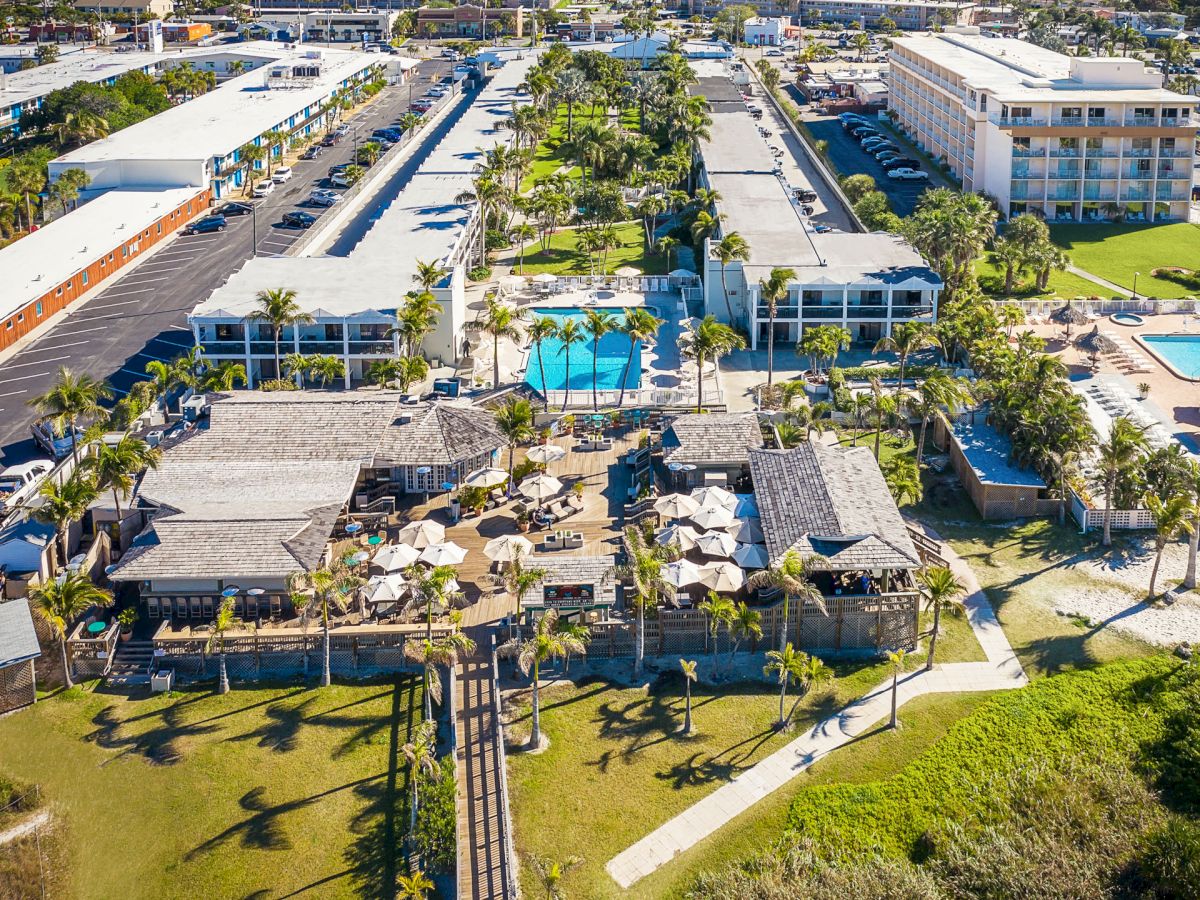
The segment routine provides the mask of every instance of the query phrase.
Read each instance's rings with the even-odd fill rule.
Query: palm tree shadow
[[[155,764],[172,765],[182,760],[185,740],[217,732],[219,725],[183,722],[184,702],[164,708],[152,716],[138,716],[137,720],[158,718],[159,722],[136,734],[129,733],[127,727],[130,721],[118,717],[113,706],[104,706],[91,720],[98,727],[84,738],[105,749],[121,751],[118,756],[138,755]]]
[[[273,704],[264,711],[265,722],[256,729],[231,737],[231,741],[242,742],[257,739],[257,746],[279,753],[290,752],[296,748],[300,729],[309,718],[308,711],[317,698],[310,696],[298,704],[294,705],[282,702]]]

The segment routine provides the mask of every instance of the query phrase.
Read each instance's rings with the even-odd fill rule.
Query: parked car
[[[861,144],[864,150],[870,151],[879,145],[889,144],[893,146],[887,137],[882,135],[873,135],[862,140]]]
[[[351,129],[349,125],[341,124],[334,130],[334,134],[340,137],[343,137],[351,133]]]
[[[348,167],[349,163],[340,163],[329,167],[326,174],[330,177],[336,174],[343,171]]]
[[[293,227],[305,229],[309,228],[317,221],[317,217],[309,213],[301,211],[291,211],[283,215],[282,220],[282,224],[286,227]]]
[[[884,168],[888,170],[902,168],[910,168],[914,169],[918,168],[920,164],[918,160],[911,158],[901,156],[892,159],[884,164]]]
[[[925,171],[901,167],[888,170],[887,174],[889,178],[900,180],[927,180],[929,176]]]
[[[315,144],[307,148],[299,158],[302,160],[314,160],[318,158],[322,151],[322,146]]]
[[[795,189],[794,194],[796,200],[802,203],[811,203],[818,200],[818,196],[816,192],[808,189]]]
[[[773,48],[766,51],[766,56],[775,57],[779,57],[784,55],[783,51],[777,48]]]
[[[8,511],[17,507],[36,494],[41,481],[54,468],[54,461],[47,459],[39,459],[9,467],[0,472],[0,511]]]
[[[334,146],[340,142],[341,136],[334,134],[328,134],[320,141],[320,146],[324,148],[329,148]]]
[[[876,147],[872,152],[876,159],[881,161],[886,158],[890,158],[894,154],[898,154],[898,149],[893,145],[889,144],[882,147]]]
[[[261,198],[266,197],[274,191],[275,185],[273,180],[268,179],[259,182],[253,189],[252,196]]]
[[[413,111],[421,113],[428,111],[432,107],[433,103],[427,99],[418,99],[412,103],[411,108]]]
[[[347,177],[344,171],[340,171],[330,176],[330,183],[336,187],[350,187],[353,183],[351,179]]]
[[[253,213],[253,208],[250,204],[237,202],[228,202],[215,210],[214,215],[222,215],[228,218],[229,217],[247,215]]]
[[[57,428],[52,421],[38,421],[31,425],[31,434],[36,445],[55,460],[60,460],[71,454],[75,436],[82,437],[83,431],[77,427],[72,431]]]
[[[224,216],[219,214],[206,216],[189,224],[184,230],[184,234],[191,235],[224,231],[227,226],[227,222]]]
[[[342,195],[336,191],[327,189],[316,189],[310,195],[308,199],[311,204],[323,207],[329,207],[334,205],[342,200]]]
[[[280,166],[274,170],[270,180],[277,184],[283,184],[290,180],[293,173],[291,168],[287,166]]]
[[[877,130],[870,126],[861,126],[851,130],[850,134],[861,143],[864,140],[870,137],[879,135]]]

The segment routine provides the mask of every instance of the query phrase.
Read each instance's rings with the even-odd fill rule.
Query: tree
[[[280,341],[285,327],[294,327],[301,324],[309,324],[315,321],[313,317],[302,309],[298,303],[296,290],[282,288],[260,290],[254,298],[259,307],[249,315],[250,321],[263,321],[269,324],[273,335],[276,378],[282,378],[282,369],[280,355]]]
[[[692,718],[691,685],[697,678],[697,662],[680,659],[679,661],[685,684],[685,715],[682,733],[686,736],[692,734]]]
[[[64,149],[73,146],[78,147],[107,136],[109,132],[109,124],[102,116],[87,110],[68,112],[64,119],[54,127],[56,137]]]
[[[204,371],[200,383],[201,389],[207,392],[228,392],[233,390],[239,382],[244,385],[247,381],[245,365],[228,360],[223,360],[215,366],[211,366]]]
[[[729,625],[732,644],[730,652],[730,659],[731,665],[742,640],[749,638],[753,640],[761,639],[763,633],[761,625],[761,613],[751,608],[744,602],[738,602],[735,609],[735,614]]]
[[[1191,504],[1190,512],[1191,520],[1191,527],[1189,531],[1189,546],[1187,567],[1182,587],[1189,590],[1194,590],[1197,585],[1197,559],[1200,549],[1200,464],[1193,460],[1188,464],[1186,480],[1186,488]]]
[[[923,456],[928,425],[935,416],[945,418],[942,408],[952,411],[972,401],[971,387],[965,380],[953,378],[940,369],[927,376],[918,387],[916,395],[909,400],[908,409],[920,418],[920,427],[916,450],[916,462],[919,469]]]
[[[225,694],[229,692],[230,685],[227,673],[225,643],[228,632],[252,626],[247,626],[234,614],[234,601],[232,597],[223,597],[211,627],[211,631],[205,646],[205,652],[211,654],[215,648],[219,655],[219,667],[218,694]]]
[[[537,236],[537,231],[534,226],[526,222],[515,225],[510,231],[509,238],[517,247],[518,257],[519,273],[524,275],[523,264],[523,258],[527,244]]]
[[[515,341],[520,339],[521,333],[518,323],[522,316],[522,312],[494,297],[489,297],[486,302],[486,307],[481,323],[481,330],[485,333],[491,335],[493,340],[493,386],[498,388],[500,384],[500,370],[498,350],[499,340],[503,337]]]
[[[573,115],[575,104],[588,101],[592,94],[592,88],[583,72],[577,69],[567,69],[558,76],[556,95],[558,100],[567,104],[567,129],[566,138],[569,142],[573,137]]]
[[[735,261],[748,261],[750,257],[750,245],[736,230],[723,235],[721,240],[711,248],[721,266],[720,270],[722,289],[730,325],[734,325],[735,321],[726,281],[726,267]]]
[[[263,133],[260,137],[262,144],[265,148],[266,153],[265,157],[267,166],[266,174],[269,179],[272,173],[271,168],[272,157],[275,147],[284,145],[288,138],[288,134],[284,131],[278,129],[274,129]]]
[[[1144,432],[1128,418],[1121,416],[1113,419],[1108,439],[1099,447],[1100,465],[1105,495],[1105,505],[1103,519],[1103,547],[1111,546],[1111,519],[1118,479],[1130,470],[1142,457],[1147,445]]]
[[[584,860],[580,857],[572,856],[561,862],[553,861],[547,857],[535,856],[530,855],[529,861],[545,891],[547,900],[565,900],[565,895],[560,887],[562,879],[572,870],[583,864]]]
[[[41,421],[51,423],[58,434],[70,435],[73,460],[78,467],[77,429],[81,422],[98,420],[106,413],[100,402],[112,398],[112,393],[106,384],[85,373],[76,374],[66,367],[60,367],[53,384],[45,393],[31,399],[26,403],[39,412]]]
[[[4,173],[5,180],[12,191],[23,197],[26,215],[26,230],[31,229],[33,225],[32,198],[40,193],[46,181],[47,163],[52,151],[44,153],[35,150],[27,152],[15,157]]]
[[[1180,533],[1192,531],[1193,526],[1190,516],[1192,504],[1191,498],[1184,493],[1174,495],[1164,500],[1152,492],[1145,494],[1144,502],[1154,521],[1155,527],[1155,559],[1151,574],[1146,600],[1153,600],[1155,596],[1155,588],[1162,554],[1167,543],[1176,538]]]
[[[761,299],[766,303],[769,317],[768,340],[768,369],[767,388],[771,387],[773,383],[773,362],[775,327],[775,319],[777,315],[779,302],[787,297],[789,293],[789,283],[797,278],[795,270],[790,268],[777,267],[772,269],[768,278],[760,281],[760,291]]]
[[[413,740],[401,746],[401,751],[409,767],[409,779],[411,787],[410,806],[410,836],[416,829],[420,795],[419,788],[422,778],[435,776],[437,770],[436,754],[437,738],[437,723],[427,719],[415,727]]]
[[[902,454],[897,454],[884,462],[881,467],[890,493],[897,505],[902,505],[905,500],[915,504],[921,501],[923,494],[923,488],[917,463],[915,458]]]
[[[114,601],[111,594],[93,584],[84,572],[65,573],[61,579],[51,579],[29,589],[29,599],[34,610],[49,626],[60,644],[64,683],[66,689],[73,686],[66,650],[67,636],[73,621],[93,606],[107,607]]]
[[[813,554],[805,556],[794,550],[788,550],[780,560],[766,569],[753,573],[747,580],[747,585],[752,589],[778,589],[784,594],[783,620],[779,638],[780,649],[784,649],[790,624],[789,609],[790,598],[794,597],[800,602],[801,614],[804,602],[813,602],[824,615],[828,615],[823,596],[811,579],[812,574],[824,558]]]
[[[64,215],[69,204],[76,205],[81,191],[90,184],[91,178],[83,169],[73,168],[60,172],[59,176],[51,188],[51,196],[60,203]]]
[[[625,316],[620,326],[620,331],[630,340],[630,347],[622,373],[620,393],[617,406],[622,407],[634,353],[639,345],[648,345],[653,343],[664,320],[658,318],[645,307],[626,307]]]
[[[734,350],[745,348],[745,339],[731,327],[717,321],[713,314],[708,314],[693,331],[689,342],[681,342],[681,354],[695,360],[697,371],[697,412],[703,412],[703,378],[705,361],[712,360],[717,366],[721,357],[727,355]]]
[[[562,410],[565,411],[569,403],[571,349],[574,344],[583,342],[586,338],[579,320],[567,317],[561,320],[557,325],[556,336],[560,343],[559,354],[563,356],[565,364],[564,391]]]
[[[876,376],[869,376],[869,382],[871,393],[871,408],[876,416],[876,426],[875,433],[874,454],[877,461],[880,457],[880,444],[885,419],[890,417],[896,410],[895,398],[884,395],[881,381]]]
[[[680,246],[680,240],[669,235],[665,235],[659,238],[655,245],[658,252],[664,254],[667,271],[669,271],[671,266],[671,253]]]
[[[32,514],[37,520],[55,526],[58,548],[61,555],[61,566],[65,566],[70,556],[68,542],[69,529],[74,522],[81,521],[90,505],[97,498],[98,492],[91,478],[77,469],[61,484],[51,477],[44,480],[39,490],[42,501]],[[59,560],[55,559],[54,570],[60,568]]]
[[[570,659],[576,645],[584,649],[578,651],[582,654],[586,654],[586,649],[591,640],[590,628],[586,625],[560,618],[556,624],[556,631],[566,637],[571,638],[571,642],[567,647],[567,651],[564,657],[564,674],[569,673]],[[544,571],[541,578],[545,577]]]
[[[82,465],[83,471],[93,479],[97,491],[112,490],[119,532],[121,517],[121,497],[128,498],[133,488],[136,475],[146,469],[156,469],[162,455],[161,449],[151,447],[142,440],[131,434],[125,434],[114,444],[101,441],[97,445],[95,454],[87,458]]]
[[[249,143],[242,146],[237,152],[237,159],[245,173],[243,177],[243,196],[249,193],[253,184],[253,172],[256,166],[264,161],[266,157],[266,152],[264,148],[254,143]]]
[[[716,676],[718,669],[717,655],[718,651],[718,638],[722,625],[728,630],[737,613],[736,607],[731,599],[710,590],[706,599],[698,605],[698,609],[706,614],[708,618],[708,624],[711,641],[710,651],[712,655],[713,675]]]
[[[423,666],[423,677],[425,721],[433,721],[433,702],[441,704],[443,696],[441,678],[437,666],[452,666],[456,663],[460,654],[472,654],[475,649],[475,642],[463,633],[457,630],[444,637],[436,640],[427,637],[422,640],[406,640],[404,646],[405,659]]]
[[[672,558],[672,551],[648,539],[646,535],[636,527],[630,526],[625,529],[625,549],[627,562],[614,567],[614,572],[619,579],[633,581],[633,595],[630,599],[636,609],[634,679],[639,678],[642,671],[645,644],[644,619],[646,607],[657,608],[660,593],[670,590],[670,586],[663,577],[663,564]]]
[[[1004,267],[1005,271],[1003,289],[1005,296],[1011,296],[1015,285],[1015,280],[1019,270],[1027,266],[1027,255],[1025,249],[1020,245],[1012,240],[1004,238],[998,238],[993,242],[992,258],[993,262]]]
[[[927,324],[909,321],[893,325],[891,334],[880,338],[874,346],[873,353],[884,351],[891,351],[897,354],[899,365],[899,377],[896,393],[896,401],[899,405],[905,376],[907,362],[910,355],[924,348],[933,347],[937,342]]]
[[[548,412],[549,406],[548,390],[546,386],[543,351],[543,341],[555,337],[558,328],[556,320],[548,316],[535,316],[527,328],[527,335],[536,354],[542,388],[543,408],[544,412]]]
[[[865,196],[876,190],[876,183],[873,177],[867,174],[855,174],[843,178],[840,183],[842,190],[852,206],[856,204]]]
[[[796,651],[788,641],[781,650],[771,650],[766,653],[768,662],[763,669],[764,676],[776,677],[780,685],[779,714],[777,726],[780,730],[785,728],[794,714],[796,707],[811,687],[831,681],[833,677],[832,671],[819,659],[801,651]],[[788,687],[793,681],[801,686],[801,690],[792,708],[785,713],[786,692]]]
[[[917,575],[918,584],[927,601],[933,608],[934,615],[926,664],[926,671],[932,670],[935,658],[936,642],[940,632],[940,616],[944,606],[957,613],[964,609],[962,599],[965,588],[948,567],[936,566],[923,568]]]
[[[529,675],[532,671],[532,705],[531,732],[527,749],[534,750],[541,746],[539,681],[541,664],[549,660],[565,657],[570,652],[582,653],[585,649],[581,642],[571,636],[558,631],[555,626],[558,618],[558,611],[550,608],[535,622],[533,635],[527,639],[513,638],[500,647],[498,652],[502,655],[515,657],[522,674]]]
[[[331,684],[329,619],[331,605],[341,612],[347,608],[349,598],[362,583],[362,579],[352,573],[341,559],[334,559],[328,565],[313,571],[293,576],[289,581],[289,590],[295,597],[298,592],[293,588],[302,587],[311,592],[309,605],[321,616],[323,640],[323,664],[321,686],[326,688]]]
[[[434,882],[428,878],[424,871],[418,868],[409,875],[399,874],[397,878],[398,900],[426,900],[430,891],[435,888]]]
[[[619,324],[617,318],[612,314],[601,310],[589,309],[585,311],[584,327],[587,333],[591,337],[593,350],[593,410],[598,412],[598,369],[599,343],[607,334],[617,331]]]
[[[509,452],[508,466],[509,482],[511,485],[514,467],[515,447],[533,440],[535,433],[533,425],[534,417],[532,406],[527,399],[511,396],[493,413],[497,427],[505,437]]]
[[[892,668],[893,681],[892,686],[891,711],[889,727],[894,730],[898,727],[897,715],[898,685],[898,675],[904,668],[907,651],[901,648],[894,651],[887,651],[887,659]]]
[[[332,355],[316,355],[310,358],[310,375],[319,380],[319,387],[324,388],[329,381],[334,381],[345,378],[346,372],[345,365],[341,359]]]

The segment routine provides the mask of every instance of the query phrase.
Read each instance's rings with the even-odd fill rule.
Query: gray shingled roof
[[[21,598],[12,600],[0,601],[0,669],[40,656],[41,652],[27,598]]]
[[[539,554],[525,558],[526,569],[542,569],[546,573],[541,581],[526,590],[522,597],[522,604],[541,605],[543,600],[543,588],[547,585],[578,584],[593,584],[596,604],[611,605],[615,603],[615,591],[617,580],[612,570],[616,562],[616,556],[543,556]]]
[[[803,554],[816,553],[827,558],[822,568],[832,570],[855,570],[873,568],[909,569],[920,567],[918,555],[871,451],[865,447],[843,448],[807,442],[792,450],[755,450],[750,452],[750,468],[770,560],[775,563],[793,548]]]
[[[673,462],[697,464],[727,463],[735,464],[748,462],[750,449],[764,446],[757,413],[741,413],[686,414],[675,417],[664,432],[662,440],[664,460],[668,464]]]
[[[496,426],[491,412],[477,407],[440,402],[416,408],[402,407],[381,436],[376,459],[376,465],[449,465],[474,458],[504,446],[506,441]]]

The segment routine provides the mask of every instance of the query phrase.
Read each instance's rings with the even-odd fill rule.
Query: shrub
[[[510,246],[510,242],[503,232],[497,229],[490,228],[486,231],[485,240],[486,250],[496,250],[508,248]]]
[[[854,398],[846,385],[846,378],[844,370],[838,367],[834,367],[829,370],[828,377],[828,383],[834,408],[837,412],[849,412]]]
[[[857,203],[866,196],[876,190],[876,182],[872,176],[865,174],[855,174],[844,177],[840,182],[841,188],[852,205]]]
[[[1162,826],[1148,833],[1143,840],[1141,853],[1135,864],[1135,873],[1142,883],[1145,894],[1171,898],[1196,897],[1200,891],[1200,824],[1173,816]]]
[[[295,381],[288,379],[270,379],[260,382],[258,386],[259,390],[266,392],[277,391],[293,391],[299,389]]]
[[[450,872],[454,869],[456,849],[455,771],[453,758],[445,755],[439,762],[438,773],[426,781],[421,790],[422,802],[418,812],[416,828],[414,834],[415,844],[427,871]]]
[[[478,266],[470,270],[468,274],[469,279],[476,282],[480,282],[488,280],[491,274],[491,270],[489,266]]]
[[[526,459],[514,465],[512,476],[512,480],[514,484],[518,483],[538,470],[539,465],[531,460]]]
[[[1178,284],[1189,290],[1200,291],[1200,273],[1184,269],[1166,268],[1157,268],[1152,271],[1153,276]]]
[[[894,365],[875,366],[862,366],[846,367],[842,369],[845,379],[849,381],[864,381],[873,376],[884,380],[899,378],[899,365]],[[910,362],[906,367],[905,372],[906,380],[910,378],[925,378],[938,368],[934,365],[915,365]]]

